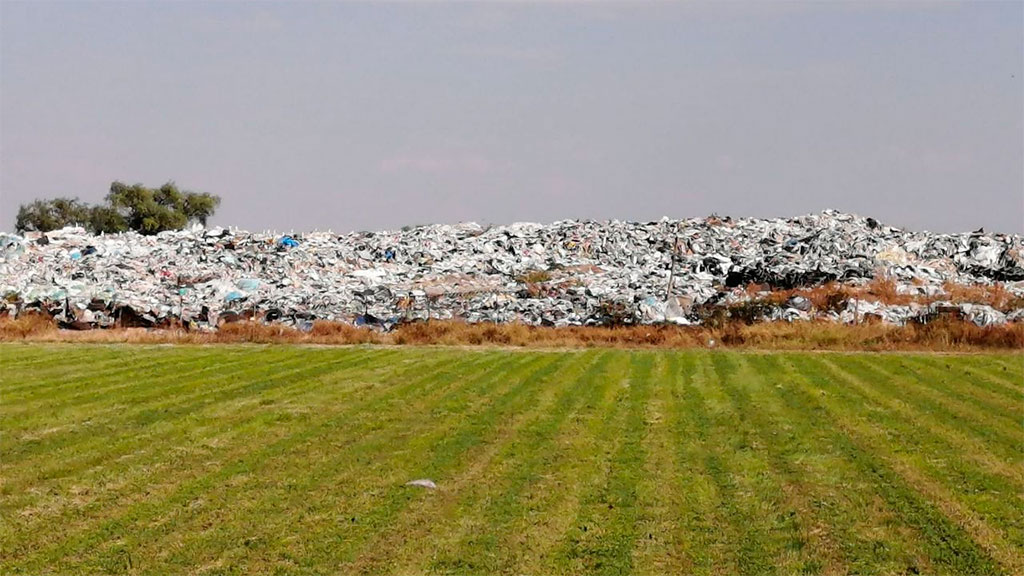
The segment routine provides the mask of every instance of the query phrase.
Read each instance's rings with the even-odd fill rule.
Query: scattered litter
[[[415,486],[430,489],[437,489],[437,485],[433,481],[429,479],[418,479],[406,483],[407,486]]]

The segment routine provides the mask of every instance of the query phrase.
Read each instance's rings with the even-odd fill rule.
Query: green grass
[[[591,350],[568,352],[471,349],[49,345],[0,344],[0,574],[1024,574],[1024,366],[1019,355],[950,355]],[[404,485],[417,477],[436,480],[436,492]]]

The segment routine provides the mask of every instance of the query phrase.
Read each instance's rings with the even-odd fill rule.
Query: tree
[[[194,221],[206,226],[209,217],[211,217],[220,203],[220,197],[207,193],[190,193],[185,195],[184,204],[184,210],[186,215],[190,221]]]
[[[199,193],[179,190],[175,183],[169,182],[157,189],[147,188],[140,184],[130,186],[116,181],[112,184],[106,199],[108,205],[118,212],[125,220],[129,228],[144,234],[154,234],[162,231],[183,228],[190,222],[197,222],[204,225],[220,203],[219,197],[206,193]]]
[[[106,205],[98,205],[91,209],[89,228],[93,233],[116,233],[127,232],[129,228],[128,224],[124,217],[113,207]]]
[[[143,234],[154,234],[167,230],[182,229],[193,221],[205,225],[220,204],[220,197],[211,194],[180,190],[173,181],[155,189],[148,188],[140,184],[129,185],[116,181],[111,184],[104,204],[91,206],[76,199],[60,198],[52,200],[38,200],[20,207],[16,221],[16,228],[19,232],[30,231],[48,231],[75,224],[85,225],[92,233],[115,233],[133,230]]]
[[[29,204],[20,206],[16,219],[16,228],[19,232],[30,231],[46,232],[72,225],[89,225],[91,218],[91,207],[77,198],[67,198],[63,197],[50,200],[37,200]]]

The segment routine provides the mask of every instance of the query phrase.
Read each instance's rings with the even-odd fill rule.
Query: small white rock
[[[437,485],[433,481],[429,479],[418,479],[406,483],[407,486],[416,486],[431,489],[436,489]]]

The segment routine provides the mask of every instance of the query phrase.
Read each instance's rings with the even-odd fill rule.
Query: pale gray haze
[[[645,220],[709,215],[788,216],[834,208],[877,217],[890,224],[935,231],[1024,231],[1024,2],[861,3],[499,3],[3,2],[0,29],[0,146],[0,229],[11,229],[18,205],[38,197],[71,196],[99,202],[114,179],[156,186],[172,179],[183,188],[220,194],[224,204],[212,223],[248,229],[361,231],[437,222],[501,223],[579,218]]]

